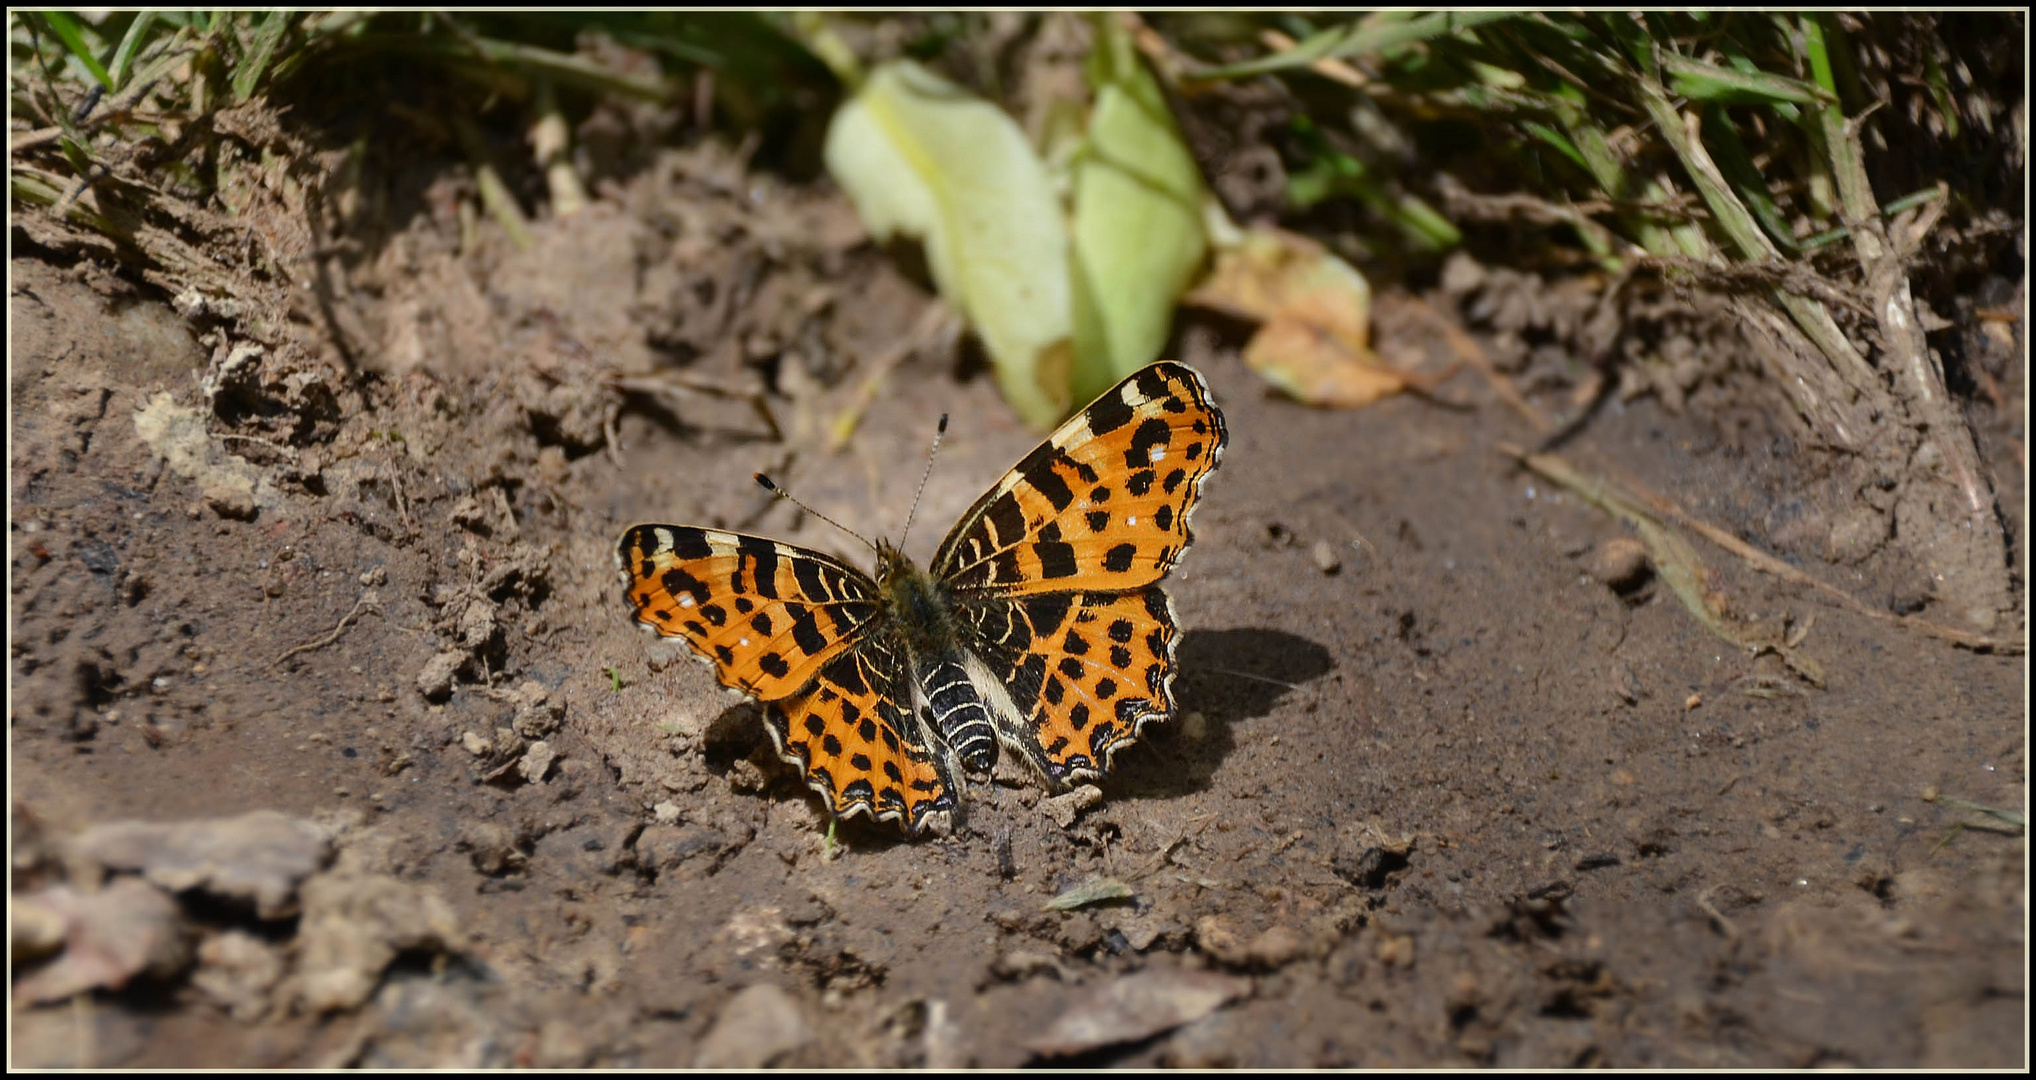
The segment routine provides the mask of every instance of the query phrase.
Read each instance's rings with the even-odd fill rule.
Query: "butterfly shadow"
[[[1215,770],[1235,746],[1234,726],[1240,721],[1269,714],[1285,696],[1332,670],[1334,662],[1328,649],[1304,637],[1276,629],[1242,628],[1187,632],[1175,653],[1179,672],[1173,685],[1178,708],[1174,721],[1145,728],[1146,747],[1118,758],[1111,782],[1118,793],[1158,797],[1175,796],[1208,788]]]

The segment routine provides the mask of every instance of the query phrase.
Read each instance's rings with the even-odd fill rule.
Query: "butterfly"
[[[1191,542],[1188,519],[1228,440],[1224,420],[1199,374],[1185,365],[1163,361],[1134,372],[1050,435],[960,516],[924,572],[897,549],[878,540],[874,578],[826,554],[765,538],[691,526],[640,523],[624,531],[616,548],[628,607],[645,630],[686,641],[723,683],[759,699],[776,748],[840,818],[864,813],[919,834],[933,816],[957,811],[960,771],[988,772],[1001,745],[1022,758],[1056,791],[1103,774],[1148,723],[1171,719],[1178,626],[1161,581]]]

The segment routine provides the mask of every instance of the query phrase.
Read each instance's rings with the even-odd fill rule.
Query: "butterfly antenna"
[[[787,500],[807,513],[847,533],[875,550],[877,546],[859,534],[829,517],[811,508],[785,491],[762,472],[753,474],[754,479],[765,489],[777,497]]]
[[[929,478],[940,443],[948,424],[948,414],[942,414],[939,420],[935,437],[929,450],[928,458],[919,487],[908,515],[898,546],[901,550],[914,518],[926,483]]]

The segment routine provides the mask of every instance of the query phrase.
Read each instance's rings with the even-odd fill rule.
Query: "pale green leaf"
[[[1085,147],[1076,164],[1074,191],[1074,401],[1087,401],[1136,370],[1156,360],[1167,339],[1178,298],[1193,282],[1208,252],[1203,223],[1204,188],[1198,167],[1179,135],[1160,88],[1117,23],[1099,18],[1099,40],[1089,66],[1096,93]]]
[[[1070,409],[1071,310],[1067,227],[1048,172],[1016,123],[1002,111],[907,60],[874,69],[861,92],[836,112],[827,136],[825,156],[829,170],[851,198],[866,228],[879,241],[898,234],[922,240],[932,274],[944,298],[962,313],[982,339],[1007,400],[1029,423],[1044,429]]]

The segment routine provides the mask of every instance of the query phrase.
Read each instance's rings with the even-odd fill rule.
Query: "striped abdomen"
[[[996,741],[987,712],[961,663],[953,658],[942,658],[925,663],[919,668],[918,677],[928,703],[930,723],[934,730],[967,768],[976,772],[987,772],[996,760]]]

